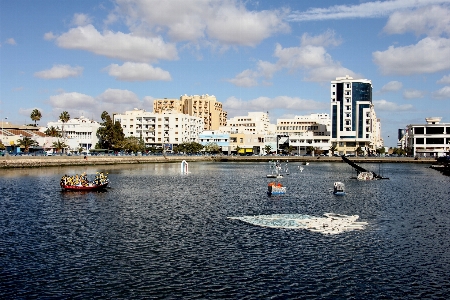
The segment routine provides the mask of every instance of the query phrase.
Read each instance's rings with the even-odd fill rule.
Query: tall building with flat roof
[[[365,154],[373,152],[382,145],[382,141],[380,133],[380,122],[376,117],[374,107],[372,103],[372,85],[371,80],[363,79],[354,79],[348,76],[342,77],[338,77],[331,82],[331,143],[340,154],[355,154],[359,146]]]
[[[195,95],[191,96],[185,95],[181,96],[180,99],[155,99],[153,105],[153,113],[176,112],[181,113],[197,117],[202,118],[204,122],[204,130],[217,130],[221,126],[226,126],[227,122],[227,113],[223,110],[222,103],[218,102],[215,96],[206,94],[207,95]]]

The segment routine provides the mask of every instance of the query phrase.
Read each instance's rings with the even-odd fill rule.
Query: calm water
[[[350,167],[343,163],[313,163],[300,172],[297,163],[288,164],[291,174],[281,180],[288,188],[286,196],[266,197],[268,165],[264,163],[190,163],[188,175],[180,175],[180,163],[121,166],[76,167],[1,171],[0,180],[0,297],[10,299],[26,298],[89,299],[103,298],[142,299],[424,299],[445,299],[450,292],[450,179],[424,165],[406,164],[381,164],[381,173],[391,179],[363,183],[349,178],[353,174]],[[338,235],[325,235],[301,230],[273,229],[254,226],[226,217],[282,213],[297,213],[319,216],[327,212],[359,215],[361,220],[369,223],[365,230],[348,232]],[[105,193],[61,192],[58,185],[61,175],[81,173],[85,171],[93,177],[96,171],[108,172],[112,185]],[[346,183],[347,196],[337,198],[331,192],[334,180]],[[363,165],[375,171],[380,171],[378,165]]]

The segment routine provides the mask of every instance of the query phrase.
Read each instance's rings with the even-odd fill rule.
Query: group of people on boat
[[[61,186],[78,186],[103,185],[109,182],[108,177],[108,173],[104,174],[103,172],[97,172],[95,177],[93,181],[91,183],[87,178],[86,172],[79,175],[78,174],[70,176],[66,175],[62,176],[60,183]]]

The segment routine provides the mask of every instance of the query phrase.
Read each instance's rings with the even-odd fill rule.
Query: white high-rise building
[[[145,110],[136,109],[131,111],[127,111],[123,114],[117,114],[113,116],[114,122],[119,121],[126,137],[132,137],[142,138],[147,147],[155,147],[159,148],[164,145],[165,149],[169,149],[184,142],[198,142],[198,136],[203,130],[204,125],[202,118],[188,115],[173,111],[169,111],[161,113],[146,112]]]
[[[336,147],[339,154],[355,154],[358,147],[366,154],[373,152],[382,145],[382,141],[380,133],[380,122],[376,117],[374,107],[372,103],[372,84],[370,80],[364,79],[354,79],[348,75],[345,77],[337,77],[335,81],[331,81],[331,140],[332,146]]]

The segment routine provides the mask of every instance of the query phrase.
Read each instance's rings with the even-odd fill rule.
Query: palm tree
[[[271,153],[272,149],[271,145],[266,145],[264,146],[264,150],[267,156],[268,155]]]
[[[44,133],[49,136],[54,137],[61,137],[61,134],[59,132],[59,128],[56,128],[52,126],[48,128],[47,129]]]
[[[57,151],[55,152],[60,152],[60,150],[62,150],[68,147],[63,140],[62,143],[59,139],[55,142],[53,142],[53,148]]]
[[[37,146],[38,144],[37,142],[29,137],[24,137],[21,139],[17,140],[18,145],[22,148],[23,147],[24,149],[25,147],[24,152],[28,153],[31,146]]]
[[[36,122],[37,121],[38,121],[42,118],[42,114],[41,113],[38,109],[34,109],[31,113],[30,117],[35,123],[35,125],[33,126],[37,127]]]
[[[63,123],[62,129],[63,133],[63,137],[65,138],[64,129],[64,123],[67,123],[70,118],[70,116],[68,112],[67,111],[63,111],[60,116],[59,118]]]

